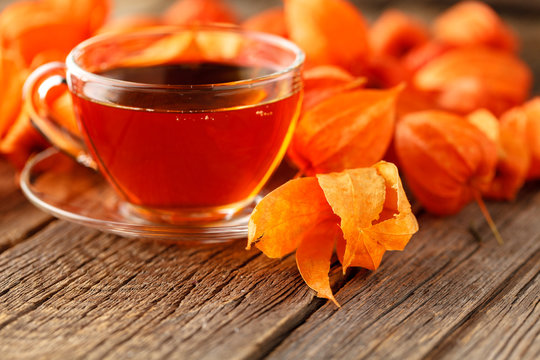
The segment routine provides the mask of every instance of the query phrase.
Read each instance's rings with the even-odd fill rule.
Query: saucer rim
[[[31,188],[31,177],[33,168],[38,164],[48,158],[63,154],[60,150],[51,147],[31,157],[26,163],[20,175],[19,184],[24,195],[33,205],[55,217],[70,222],[97,229],[101,231],[127,237],[172,240],[180,242],[219,243],[247,237],[249,214],[243,218],[235,220],[235,225],[227,226],[221,223],[217,226],[193,226],[159,223],[137,223],[121,215],[126,221],[122,222],[91,217],[72,212],[49,203],[38,196]],[[64,155],[69,158],[78,166],[84,166],[68,155]],[[120,203],[121,201],[116,194],[112,193]],[[108,185],[104,179],[104,184]]]

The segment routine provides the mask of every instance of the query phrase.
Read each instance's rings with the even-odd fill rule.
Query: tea
[[[292,124],[297,115],[300,93],[296,93],[265,103],[265,95],[259,90],[247,89],[235,98],[222,99],[218,97],[192,103],[184,97],[174,98],[157,93],[139,94],[115,94],[110,104],[96,102],[77,95],[73,95],[75,107],[87,146],[102,172],[124,197],[132,204],[161,209],[203,209],[244,203],[257,193],[280,161],[289,142],[283,140],[291,136]],[[214,63],[172,64],[134,68],[115,68],[104,71],[99,75],[114,79],[148,84],[189,85],[227,83],[272,73],[273,69]]]

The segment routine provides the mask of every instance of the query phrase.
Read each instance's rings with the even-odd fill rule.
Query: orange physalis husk
[[[410,50],[402,59],[403,65],[410,73],[414,73],[425,65],[446,52],[453,48],[450,45],[433,41],[431,41],[421,45],[420,45]]]
[[[9,76],[2,74],[1,82],[2,102],[0,109],[0,152],[6,155],[19,168],[33,150],[42,148],[44,141],[33,128],[25,112],[21,110],[22,87],[24,80],[31,70],[44,63],[55,60],[63,60],[73,47],[91,35],[105,21],[111,5],[108,0],[42,0],[40,1],[23,1],[8,6],[0,15],[0,55],[2,59],[0,73],[9,72]]]
[[[522,103],[528,96],[532,80],[532,74],[527,65],[513,54],[496,49],[484,47],[471,47],[451,50],[436,58],[421,68],[414,76],[414,84],[418,89],[435,93],[438,97],[439,104],[446,109],[463,113],[468,113],[480,108],[485,108],[498,115],[510,108]]]
[[[201,52],[193,32],[181,32],[164,36],[150,45],[141,50],[141,51],[123,59],[116,64],[116,66],[149,66],[182,60],[185,61],[197,61],[201,59]]]
[[[374,56],[369,59],[367,63],[355,69],[355,74],[360,75],[366,78],[367,82],[366,86],[370,88],[383,88],[381,89],[392,87],[409,81],[410,75],[409,71],[403,65],[402,61],[393,57],[380,55],[382,56]]]
[[[78,26],[74,19],[67,17],[58,10],[43,2],[23,2],[16,3],[6,8],[0,15],[0,35],[3,49],[9,49],[18,53],[23,58],[26,65],[30,65],[35,55],[52,48],[57,49],[67,54],[73,47],[81,41],[89,36],[87,29],[83,26]]]
[[[465,1],[455,5],[447,10],[437,18],[434,23],[434,35],[437,40],[443,42],[458,46],[469,46],[484,45],[501,49],[506,51],[515,52],[518,47],[518,40],[510,28],[506,26],[494,10],[486,4],[478,1]]]
[[[386,10],[376,21],[370,29],[369,35],[371,47],[375,55],[383,56],[387,56],[395,58],[400,58],[407,54],[412,49],[426,43],[429,38],[428,30],[422,23],[398,10]]]
[[[489,111],[485,109],[479,109],[471,113],[466,116],[466,120],[467,120],[481,131],[482,131],[487,138],[496,143],[499,143],[500,139],[500,125],[498,119]]]
[[[310,109],[319,103],[333,95],[360,87],[365,84],[365,79],[355,77],[345,70],[336,66],[326,65],[322,65],[305,70],[303,75],[304,85],[304,95],[302,105],[303,111]]]
[[[285,15],[284,11],[282,7],[274,7],[261,12],[249,18],[242,23],[242,27],[249,30],[269,33],[286,38],[288,37],[288,32],[285,19]]]
[[[447,215],[457,213],[477,195],[487,190],[494,176],[497,157],[497,147],[495,142],[490,140],[482,131],[462,117],[453,114],[440,111],[426,111],[408,114],[397,124],[395,139],[396,151],[409,185],[416,197],[428,211],[441,215]]]
[[[41,0],[51,5],[53,8],[61,10],[65,14],[70,16],[80,25],[84,25],[88,36],[95,34],[100,27],[105,23],[109,16],[112,6],[112,0]]]
[[[306,52],[306,63],[311,66],[320,65],[335,65],[349,70],[357,66],[357,63],[365,61],[369,53],[369,46],[367,29],[365,21],[356,7],[346,0],[284,0],[285,17],[290,38]]]
[[[291,180],[273,191],[262,199],[253,211],[250,218],[248,234],[248,248],[254,244],[267,256],[271,258],[280,258],[296,250],[301,242],[309,233],[311,229],[328,220],[337,219],[333,213],[316,178],[309,177]]]
[[[305,174],[323,173],[359,167],[369,166],[382,159],[390,143],[394,131],[395,109],[395,101],[402,87],[401,86],[386,90],[360,89],[335,95],[323,101],[305,112],[298,123],[291,145],[291,153],[295,155],[292,159]]]
[[[44,0],[40,1],[27,1],[13,4],[5,9],[0,16],[0,32],[2,47],[19,52],[28,66],[36,54],[54,49],[66,54],[78,43],[92,35],[94,30],[102,25],[109,10],[108,1],[97,0],[93,1],[58,0]]]
[[[125,33],[137,30],[142,30],[151,28],[157,26],[163,25],[163,21],[159,17],[149,16],[144,16],[139,15],[135,16],[124,17],[112,20],[99,29],[97,33],[100,34],[109,33]]]
[[[65,91],[54,100],[51,105],[49,111],[52,118],[63,128],[72,134],[76,135],[80,137],[80,132],[74,112],[71,94],[67,91]]]
[[[404,89],[399,95],[396,104],[396,121],[399,122],[401,118],[410,113],[422,111],[427,110],[435,110],[439,108],[434,98],[429,94],[425,92],[422,92],[416,89],[409,84],[408,84]]]
[[[233,11],[226,3],[221,0],[178,0],[166,10],[162,20],[169,25],[181,25],[199,23],[228,23],[232,24],[236,23],[236,17]]]
[[[478,128],[491,140],[497,144],[497,165],[495,175],[488,189],[482,193],[485,197],[500,200],[513,200],[525,181],[530,162],[530,157],[524,139],[512,128],[502,126],[494,115],[485,109],[480,109],[468,115],[467,120]]]
[[[536,179],[540,178],[540,97],[536,97],[528,102],[505,113],[501,118],[501,128],[508,129],[520,141],[524,143],[530,156],[530,165],[527,174],[527,179]]]
[[[17,58],[17,54],[9,53],[6,51],[0,51],[0,140],[6,133],[15,121],[21,108],[21,103],[22,89],[25,79],[29,72],[25,68],[22,59]]]
[[[335,301],[330,286],[328,275],[333,246],[337,243],[338,256],[342,262],[344,272],[348,266],[362,266],[372,270],[377,269],[386,250],[402,250],[418,229],[418,225],[402,187],[397,168],[392,163],[380,162],[371,167],[347,170],[341,173],[322,174],[312,177],[291,180],[266,196],[256,207],[251,216],[249,224],[248,248],[254,244],[266,255],[272,258],[282,257],[297,249],[297,264],[306,283],[322,297]]]
[[[331,300],[336,306],[341,307],[333,295],[328,274],[331,266],[331,259],[336,241],[343,238],[342,231],[335,220],[329,220],[328,223],[322,223],[320,226],[312,228],[305,236],[296,250],[296,258],[297,266],[302,277],[308,286],[317,291],[317,296]]]
[[[21,111],[11,127],[0,143],[0,153],[7,157],[12,164],[18,169],[22,169],[28,158],[32,153],[42,150],[47,147],[47,142],[37,131],[30,122],[30,118],[25,111]]]
[[[349,266],[358,266],[373,270],[377,269],[386,250],[403,250],[410,238],[418,229],[418,225],[400,181],[397,169],[392,163],[380,162],[369,168],[349,170],[342,173],[321,174],[317,175],[321,187],[335,214],[341,218],[340,226],[345,240],[345,247],[344,252],[341,256],[344,273]]]

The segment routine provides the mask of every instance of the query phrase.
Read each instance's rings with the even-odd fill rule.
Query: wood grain
[[[524,286],[516,275],[525,269],[530,280],[539,274],[540,264],[536,259],[540,250],[540,231],[530,224],[537,221],[540,207],[540,194],[530,189],[515,204],[493,204],[490,208],[507,242],[499,247],[482,224],[479,232],[486,242],[478,243],[464,231],[470,219],[479,219],[478,210],[473,206],[468,207],[458,216],[442,220],[426,216],[420,218],[421,230],[403,254],[391,254],[376,273],[361,272],[335,296],[344,305],[340,311],[334,312],[329,304],[324,305],[270,354],[269,359],[299,359],[306,356],[315,359],[324,359],[330,356],[346,359],[375,358],[386,359],[422,359],[448,341],[455,343],[461,339],[459,333],[473,316],[493,306],[506,306],[507,302],[494,300],[499,296],[514,292],[519,293]],[[536,296],[512,310],[514,314],[521,314],[522,325],[514,318],[497,316],[501,330],[494,332],[476,331],[474,336],[490,338],[488,342],[478,349],[477,359],[492,353],[491,342],[507,341],[517,348],[522,347],[534,352],[531,343],[538,335],[537,326],[540,316],[537,308],[539,288],[537,282],[525,280],[527,286]],[[506,326],[525,327],[521,338],[512,337],[512,332],[502,331]],[[460,358],[465,349],[455,351],[449,358]]]
[[[537,355],[540,240],[538,230],[531,226],[540,206],[540,195],[533,184],[512,204],[492,204],[491,209],[507,240],[504,246],[498,246],[481,220],[473,223],[485,241],[479,244],[467,231],[468,219],[478,219],[478,211],[473,205],[458,216],[446,219],[421,216],[422,229],[404,253],[391,253],[377,272],[358,271],[346,284],[336,281],[341,310],[317,298],[300,280],[293,257],[272,261],[254,251],[245,251],[243,242],[217,246],[186,247],[124,239],[56,220],[25,241],[5,251],[0,257],[0,351],[5,359],[62,358],[137,358],[255,359],[264,357],[293,359],[339,357],[346,358],[460,358],[467,356],[498,358],[533,357]],[[485,326],[491,331],[480,331]]]
[[[525,262],[498,288],[493,297],[489,298],[460,325],[453,334],[442,341],[429,353],[426,359],[482,358],[487,359],[540,359],[540,294],[540,252],[537,251]]]
[[[48,222],[52,221],[52,217],[40,211],[30,204],[18,189],[16,173],[12,167],[5,161],[0,161],[0,253],[23,240],[30,235],[45,226]]]
[[[0,350],[3,359],[31,359],[39,357],[102,358],[118,358],[130,354],[141,359],[173,356],[181,358],[213,358],[225,354],[230,358],[250,358],[262,351],[266,352],[322,304],[303,283],[298,275],[293,256],[280,261],[267,259],[255,251],[244,251],[244,242],[212,247],[184,247],[123,239],[60,221],[56,221],[24,243],[6,251],[0,259]]]

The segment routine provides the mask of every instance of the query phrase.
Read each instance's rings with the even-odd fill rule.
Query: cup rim
[[[158,26],[147,29],[121,34],[116,33],[97,35],[78,44],[68,55],[66,59],[67,70],[78,78],[88,81],[95,81],[108,86],[154,90],[201,90],[205,89],[222,90],[247,87],[273,80],[298,69],[303,65],[305,58],[304,52],[295,44],[291,41],[276,35],[244,29],[238,26],[214,23],[215,24],[175,26]],[[188,31],[219,31],[231,33],[241,33],[255,39],[290,50],[294,55],[294,59],[289,66],[283,68],[262,76],[222,83],[185,85],[181,84],[160,84],[142,83],[115,79],[100,75],[84,69],[79,65],[75,59],[82,51],[89,46],[115,38],[126,39],[152,35],[168,35],[176,33],[181,33]]]

